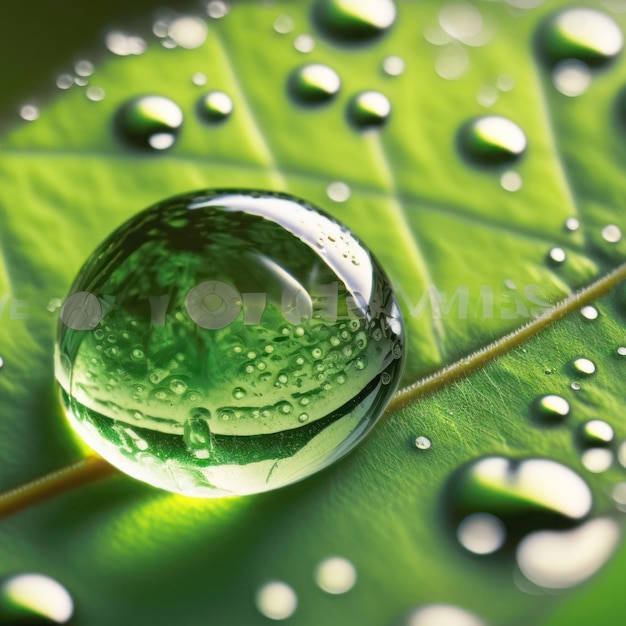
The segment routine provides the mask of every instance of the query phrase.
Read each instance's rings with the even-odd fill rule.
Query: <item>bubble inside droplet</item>
[[[132,99],[124,104],[119,110],[116,116],[116,129],[121,137],[128,143],[136,147],[144,149],[164,150],[173,146],[183,123],[183,113],[179,106],[171,100],[162,96],[148,95]]]
[[[256,606],[260,613],[266,617],[273,620],[284,620],[292,616],[297,609],[298,601],[296,594],[292,588],[284,582],[274,581],[266,584],[258,590],[255,599]]]
[[[517,124],[504,117],[491,115],[472,120],[460,129],[458,139],[460,149],[471,162],[483,165],[499,165],[513,162],[520,158],[526,150],[527,142],[525,134]]]
[[[335,595],[343,594],[349,591],[355,585],[357,577],[356,570],[353,564],[343,557],[330,557],[319,564],[315,571],[315,579],[317,584],[320,588],[328,593]]]
[[[342,225],[305,202],[287,195],[248,191],[209,191],[172,198],[135,216],[104,241],[78,275],[60,315],[56,363],[57,377],[69,420],[90,446],[126,473],[163,489],[205,498],[265,491],[298,481],[342,457],[365,437],[393,394],[403,365],[403,328],[399,309],[389,282],[370,252]],[[139,424],[135,416],[138,410],[143,416]],[[320,232],[326,236],[320,249]]]

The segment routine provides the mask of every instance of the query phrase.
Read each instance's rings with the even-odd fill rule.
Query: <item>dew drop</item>
[[[498,90],[494,87],[490,85],[485,85],[479,89],[476,100],[482,106],[487,108],[491,107],[498,101],[499,95]]]
[[[147,45],[145,41],[142,37],[125,33],[121,31],[110,31],[105,37],[105,44],[109,51],[118,56],[141,55],[146,51]]]
[[[515,85],[515,81],[513,77],[507,74],[502,74],[498,76],[496,81],[496,85],[499,90],[503,92],[508,92],[512,91]]]
[[[576,97],[585,93],[588,89],[592,80],[592,75],[591,70],[586,63],[573,59],[567,59],[559,62],[554,68],[552,77],[555,88],[562,94],[569,97]]]
[[[228,3],[222,0],[212,0],[207,4],[206,11],[208,16],[212,19],[221,19],[226,16],[230,12],[230,8]]]
[[[328,185],[326,192],[329,199],[335,202],[340,203],[346,202],[350,198],[351,190],[349,186],[345,183],[340,181],[336,181]]]
[[[599,313],[597,308],[591,305],[587,305],[582,308],[580,312],[583,318],[591,321],[595,320],[599,317]]]
[[[414,444],[417,449],[424,450],[430,449],[432,445],[431,441],[428,437],[424,436],[419,436],[415,439]]]
[[[213,91],[208,93],[199,100],[197,107],[198,112],[200,116],[204,121],[212,123],[223,122],[232,114],[234,107],[232,100],[228,95],[220,91]]]
[[[36,573],[23,573],[3,580],[0,587],[0,602],[2,606],[0,610],[0,621],[4,624],[26,624],[35,623],[39,624],[66,623],[70,620],[74,612],[74,606],[72,598],[66,588],[57,581],[47,576]]]
[[[539,397],[533,404],[533,411],[539,421],[546,424],[552,424],[561,422],[570,415],[570,405],[566,399],[557,395],[550,394]]]
[[[278,581],[275,581],[264,584],[257,592],[255,598],[255,603],[257,608],[262,615],[270,619],[279,621],[287,619],[293,615],[297,608],[298,601],[296,593],[290,586],[283,582]]]
[[[614,458],[613,452],[605,448],[591,448],[582,452],[581,461],[584,467],[589,471],[593,473],[601,473],[607,471],[612,465]]]
[[[182,48],[189,49],[193,49],[198,48],[203,45],[207,38],[208,30],[206,22],[198,17],[188,16],[182,16],[173,20],[168,27],[168,36],[174,43]]]
[[[609,243],[615,243],[619,242],[622,238],[622,233],[620,228],[617,225],[611,224],[606,226],[602,230],[601,235],[604,240]]]
[[[134,216],[100,245],[76,279],[61,315],[55,365],[66,413],[73,427],[108,461],[138,479],[167,490],[205,498],[263,492],[301,480],[347,454],[371,430],[397,386],[403,362],[404,340],[399,308],[389,282],[374,258],[347,228],[300,199],[281,194],[251,191],[206,191],[171,198]],[[319,318],[319,286],[333,285],[339,303],[336,318]],[[169,293],[168,314],[158,328],[153,325],[150,299],[161,293]],[[249,324],[249,295],[263,294],[263,311],[254,324]],[[130,425],[160,464],[136,455],[137,441],[123,429]],[[102,326],[103,309],[98,298],[85,290],[97,279],[98,289],[111,297]],[[316,244],[322,232],[337,245],[321,251]],[[283,296],[286,289],[301,296],[294,306]],[[375,329],[386,328],[379,341],[371,340]],[[124,431],[125,444],[121,444],[114,423]],[[162,464],[176,468],[176,477],[162,469]],[[340,346],[333,347],[329,338],[340,337]],[[212,444],[206,447],[209,420]],[[197,415],[200,407],[215,417]],[[69,376],[62,364],[67,361],[73,375]],[[383,374],[389,375],[389,384],[381,384]],[[145,414],[139,425],[135,411]]]
[[[383,60],[382,67],[383,72],[387,75],[393,77],[399,76],[403,74],[406,68],[406,64],[403,58],[395,55],[392,55],[387,57]]]
[[[449,36],[462,42],[471,44],[483,29],[484,24],[482,15],[478,9],[468,2],[455,2],[444,5],[440,10],[438,18],[439,24],[444,32],[448,34]]]
[[[316,44],[314,39],[308,34],[301,34],[296,37],[293,44],[295,49],[299,52],[306,54],[311,53],[314,49]]]
[[[441,49],[437,57],[435,63],[435,71],[440,77],[446,80],[458,80],[466,73],[469,67],[469,57],[465,49],[459,44],[450,44]]]
[[[67,73],[62,74],[58,75],[56,80],[56,84],[59,89],[66,90],[71,88],[74,84],[74,80],[72,75]]]
[[[519,126],[510,120],[500,116],[491,115],[474,119],[462,127],[458,135],[459,147],[464,155],[470,162],[481,165],[504,165],[518,160],[525,152],[527,145],[526,136]]]
[[[204,73],[200,72],[197,72],[192,75],[192,83],[197,86],[205,86],[207,83],[207,77]]]
[[[577,375],[585,377],[593,375],[596,371],[596,367],[594,363],[590,359],[584,358],[578,358],[571,362],[572,369]]]
[[[626,346],[619,346],[616,351],[618,355],[622,356],[626,356]]]
[[[353,563],[342,557],[330,557],[321,562],[317,567],[315,571],[314,577],[317,584],[323,591],[333,595],[338,595],[346,593],[354,587],[357,579],[357,573]]]
[[[120,136],[128,143],[138,148],[159,150],[164,150],[174,145],[183,122],[183,113],[179,106],[170,99],[155,95],[149,95],[135,98],[125,103],[119,110],[116,116],[116,128]]]
[[[96,102],[100,102],[105,98],[106,94],[105,90],[103,88],[95,86],[90,86],[86,91],[86,98],[91,101]]]
[[[506,529],[500,520],[493,515],[486,513],[474,513],[469,515],[460,522],[457,529],[457,537],[460,544],[466,549],[472,553],[482,555],[491,554],[495,552],[503,545],[506,538]]]
[[[365,2],[361,0],[317,0],[314,5],[313,14],[314,20],[320,31],[333,40],[343,43],[369,42],[377,39],[391,28],[396,18],[396,8],[393,0],[369,0]]]
[[[347,111],[348,117],[353,126],[360,130],[370,130],[380,128],[386,124],[391,113],[391,105],[386,96],[379,92],[375,91],[365,91],[358,94],[349,102]]]
[[[520,175],[516,172],[512,171],[507,171],[502,174],[500,179],[500,183],[503,189],[510,192],[514,192],[519,191],[522,187],[522,179]]]
[[[618,524],[613,520],[606,518],[599,518],[587,522],[579,528],[562,532],[546,531],[532,533],[522,541],[518,547],[516,555],[518,566],[525,577],[534,584],[549,589],[563,589],[572,587],[585,581],[601,568],[613,554],[619,542],[621,534]]]
[[[405,619],[400,622],[400,626],[486,626],[486,623],[473,614],[465,610],[452,605],[440,604],[431,604],[420,607],[408,614]]]
[[[566,261],[567,257],[566,251],[559,247],[552,247],[548,253],[548,261],[553,265],[561,265]]]
[[[294,29],[294,22],[292,18],[286,15],[281,15],[274,21],[273,26],[274,31],[279,34],[287,34],[291,33]]]
[[[579,430],[579,440],[582,446],[587,448],[608,446],[614,440],[614,432],[612,427],[605,421],[598,419],[592,419],[582,424]]]
[[[22,119],[26,121],[34,121],[38,119],[40,115],[40,112],[38,107],[32,104],[24,104],[19,110],[19,114]]]
[[[94,71],[94,64],[87,60],[81,60],[76,63],[74,70],[78,76],[87,77],[92,75]]]
[[[572,382],[570,386],[572,390],[577,391],[578,391],[582,388],[581,387],[580,383],[576,382]]]
[[[580,222],[577,218],[573,217],[566,219],[566,221],[564,227],[566,231],[570,232],[574,232],[580,229]]]
[[[612,491],[612,496],[616,506],[621,512],[626,512],[626,482],[623,482],[616,484]]]
[[[558,12],[550,17],[538,31],[538,46],[546,62],[551,65],[555,65],[560,61],[572,59],[583,62],[592,67],[606,64],[616,57],[621,51],[623,47],[623,34],[616,22],[606,14],[593,9],[583,8],[573,8]]]
[[[291,75],[288,82],[288,86],[289,92],[293,99],[300,104],[307,105],[319,105],[329,102],[335,98],[339,91],[341,86],[341,81],[339,75],[329,66],[317,63],[311,63],[303,66],[295,70]]]

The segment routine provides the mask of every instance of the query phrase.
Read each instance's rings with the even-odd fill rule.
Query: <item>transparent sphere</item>
[[[80,271],[60,312],[55,368],[62,401],[71,425],[97,453],[126,473],[158,487],[188,495],[206,497],[249,494],[273,489],[301,480],[337,460],[359,443],[376,422],[398,383],[404,356],[403,321],[388,279],[373,256],[347,228],[304,201],[282,194],[248,191],[208,191],[173,197],[129,219],[98,247]]]

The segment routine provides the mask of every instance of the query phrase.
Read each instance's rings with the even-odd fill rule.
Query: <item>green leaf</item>
[[[500,2],[477,4],[493,39],[484,47],[450,46],[469,55],[469,70],[458,80],[444,80],[434,71],[441,49],[427,42],[422,32],[436,24],[440,3],[398,1],[399,18],[392,31],[373,44],[345,47],[318,35],[311,23],[310,2],[238,3],[224,19],[210,21],[207,42],[197,50],[165,49],[154,37],[141,57],[102,57],[88,84],[105,89],[105,99],[93,103],[77,85],[46,100],[38,120],[14,124],[0,140],[0,354],[6,363],[0,373],[0,404],[3,408],[0,488],[9,489],[89,454],[67,426],[54,395],[52,361],[56,298],[62,298],[87,255],[113,228],[144,207],[177,193],[200,188],[261,188],[286,191],[306,198],[342,220],[373,249],[394,282],[405,314],[409,339],[405,386],[430,376],[427,383],[403,395],[403,407],[390,410],[365,444],[338,465],[298,485],[262,496],[216,501],[193,500],[160,492],[121,476],[60,496],[0,523],[0,572],[41,571],[62,580],[77,601],[77,623],[95,625],[117,623],[250,625],[265,623],[253,605],[255,591],[269,579],[285,580],[298,592],[299,607],[289,624],[391,624],[412,607],[445,601],[472,611],[491,624],[540,624],[561,599],[522,593],[512,582],[513,558],[478,559],[462,552],[442,513],[447,480],[464,463],[485,455],[550,457],[576,470],[590,485],[595,495],[594,516],[612,513],[611,489],[624,477],[621,469],[594,475],[582,467],[574,432],[584,421],[599,416],[613,424],[618,442],[626,437],[622,423],[624,360],[614,350],[624,343],[624,295],[618,288],[598,304],[599,318],[593,322],[573,313],[542,331],[534,318],[582,287],[615,284],[601,280],[626,259],[626,242],[607,243],[600,233],[608,223],[626,230],[624,163],[626,159],[626,134],[615,118],[618,97],[626,82],[625,59],[596,74],[588,92],[577,99],[559,95],[532,43],[541,21],[564,2],[556,1],[525,12]],[[510,118],[526,132],[528,153],[512,168],[524,181],[520,191],[506,192],[499,182],[503,169],[476,168],[465,162],[456,145],[457,132],[469,119],[492,112]],[[170,151],[150,154],[125,147],[114,127],[115,112],[130,98],[149,92],[169,97],[181,106],[186,119],[179,139]],[[291,71],[309,61],[329,64],[342,78],[341,92],[331,104],[311,109],[292,102],[286,88]],[[611,596],[621,575],[610,570],[581,596],[565,596],[565,612],[545,624],[587,624],[592,606],[595,622],[610,624],[617,603]],[[393,104],[389,124],[378,132],[359,133],[346,120],[349,99],[366,88],[382,91]],[[321,560],[337,553],[350,559],[358,570],[358,584],[346,596],[332,597],[315,587],[311,572]],[[533,399],[548,392],[566,396],[573,414],[563,426],[543,430],[529,418]],[[228,93],[234,102],[233,116],[221,125],[208,125],[195,115],[198,98],[213,88]],[[593,359],[599,371],[574,393],[570,360],[581,355]],[[476,95],[506,75],[516,83],[489,110],[479,104]],[[407,68],[400,77],[387,76],[380,67],[388,55],[402,55]],[[350,185],[350,199],[340,204],[329,199],[326,187],[336,180]],[[296,34],[313,32],[316,46],[308,56],[293,48]],[[271,27],[281,14],[294,19],[294,32],[282,36]],[[568,260],[558,265],[546,261],[553,246],[564,249]],[[433,449],[420,452],[412,443],[418,434],[430,437]],[[197,87],[190,79],[196,71],[207,74],[207,87]],[[582,229],[567,233],[563,224],[575,216]],[[487,360],[478,351],[491,344]]]

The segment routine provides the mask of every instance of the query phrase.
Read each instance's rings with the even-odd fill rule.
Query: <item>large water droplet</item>
[[[557,532],[546,531],[534,533],[525,538],[518,547],[516,556],[519,568],[527,579],[538,586],[551,589],[562,589],[572,587],[586,580],[601,568],[613,554],[619,542],[621,534],[618,524],[613,520],[606,518],[590,520],[579,528],[573,530]]]
[[[459,132],[458,137],[459,147],[465,156],[473,163],[481,165],[503,165],[512,163],[521,157],[526,150],[527,142],[525,134],[519,126],[510,120],[500,116],[491,115],[474,119],[463,126]]]
[[[72,598],[68,592],[59,582],[45,575],[33,573],[24,573],[4,580],[0,586],[0,624],[62,624],[68,622],[73,615],[74,609]]]
[[[320,588],[328,593],[335,595],[343,594],[349,591],[355,585],[357,577],[356,569],[352,563],[343,557],[330,557],[319,564],[315,571],[315,579],[317,584]]]
[[[260,192],[210,191],[176,197],[146,210],[125,223],[102,244],[80,272],[64,305],[59,326],[56,363],[57,377],[70,421],[87,442],[113,464],[139,479],[168,490],[209,497],[265,491],[300,480],[342,457],[368,433],[395,390],[402,366],[403,332],[399,309],[386,276],[368,251],[345,227],[303,201],[285,195]],[[106,309],[97,297],[109,299]],[[137,454],[147,448],[152,454]]]
[[[144,149],[164,150],[171,147],[175,142],[183,122],[183,113],[179,106],[171,100],[162,96],[154,95],[147,95],[132,99],[123,105],[119,110],[116,116],[116,128],[120,136],[127,142],[136,147]]]
[[[226,94],[220,91],[211,91],[200,99],[197,106],[198,113],[203,120],[213,123],[221,122],[227,119],[232,114],[234,106],[231,98]]]
[[[274,581],[265,584],[258,590],[255,599],[255,603],[257,608],[261,614],[270,619],[278,621],[287,619],[293,615],[297,609],[298,601],[296,594],[292,587],[283,582],[278,581]]]
[[[341,86],[341,82],[338,74],[331,68],[326,65],[316,63],[301,66],[292,73],[288,82],[288,86],[290,94],[298,103],[308,105],[317,105],[331,101],[338,93]]]
[[[367,42],[376,39],[388,30],[396,20],[396,8],[393,0],[317,0],[314,6],[313,13],[314,19],[321,32],[330,37],[341,42]]]
[[[623,34],[616,22],[606,14],[594,9],[584,8],[571,8],[557,13],[551,16],[538,31],[537,45],[546,61],[551,65],[555,65],[559,62],[568,59],[572,59],[583,62],[589,66],[597,66],[605,64],[615,58],[623,48]]]
[[[531,531],[547,529],[563,528],[577,524],[590,512],[592,504],[591,491],[581,477],[572,470],[561,464],[547,459],[514,460],[502,457],[486,457],[467,464],[458,470],[449,481],[446,504],[449,516],[455,528],[470,515],[484,513],[492,515],[503,523],[507,537],[515,541]]]
[[[360,130],[370,130],[379,128],[385,125],[391,113],[391,105],[387,97],[381,93],[376,91],[366,91],[358,94],[351,100],[348,106],[348,118],[353,125]]]

